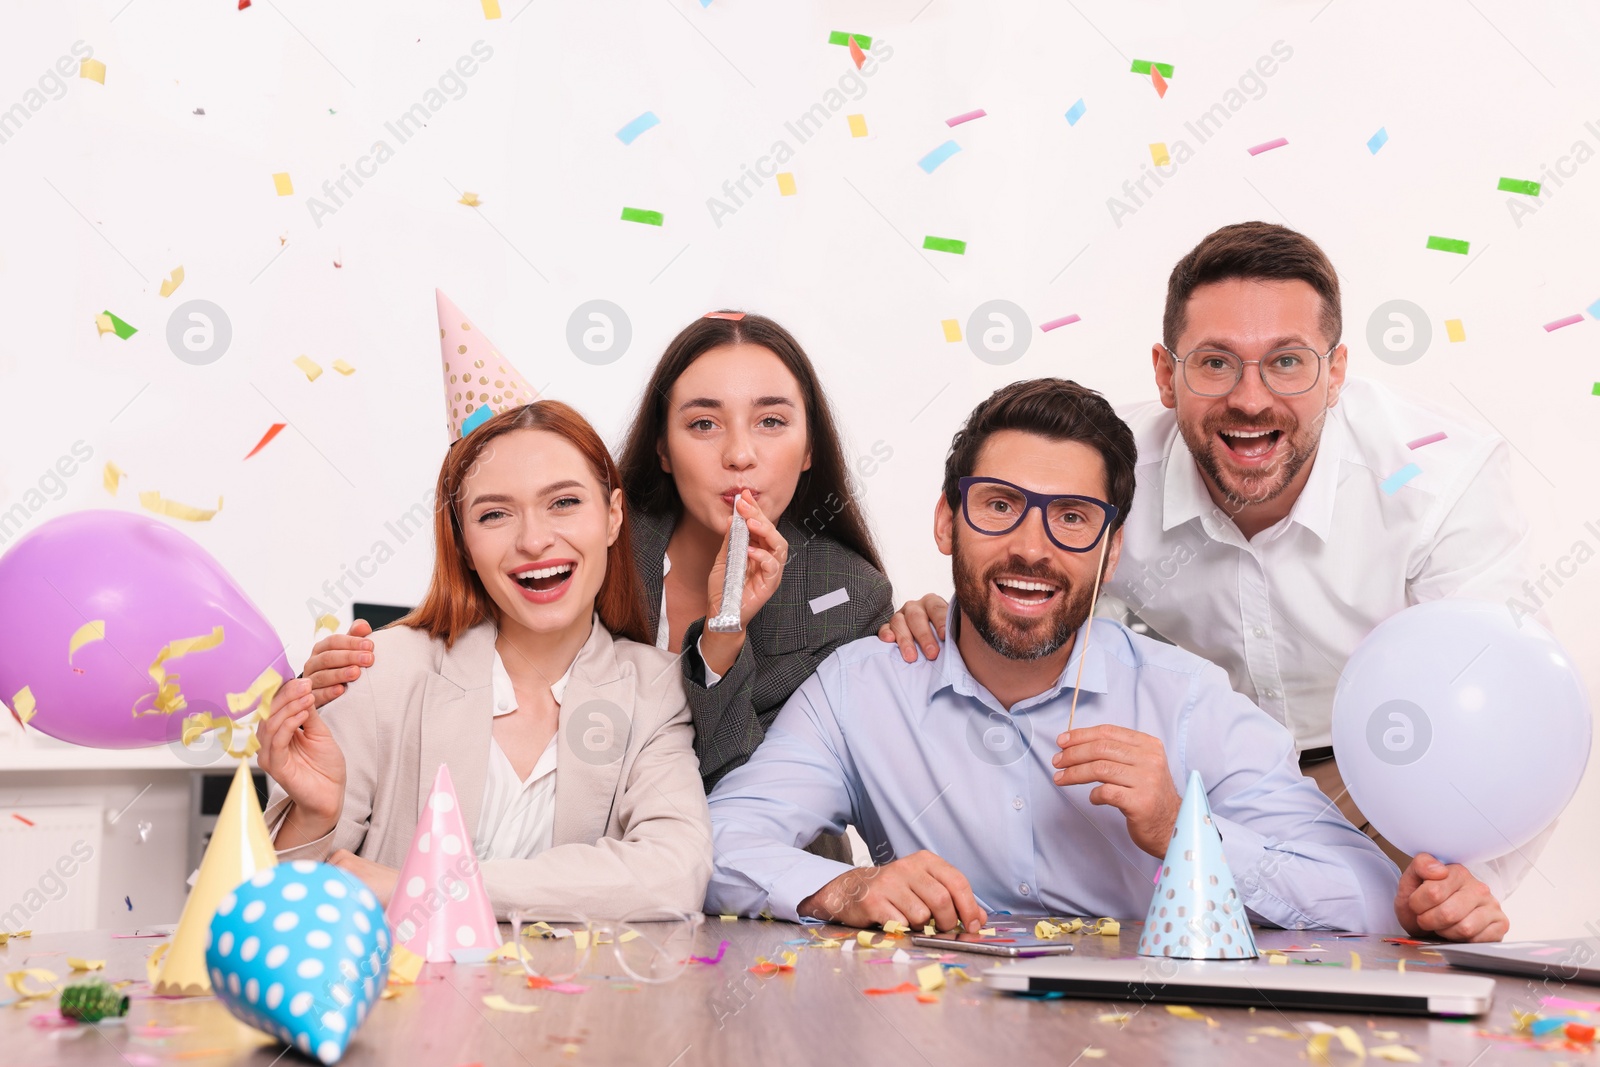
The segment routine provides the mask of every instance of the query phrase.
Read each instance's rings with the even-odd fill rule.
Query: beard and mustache
[[[1014,556],[978,572],[960,549],[964,531],[956,532],[952,563],[956,599],[962,615],[988,645],[1008,660],[1022,661],[1039,659],[1050,655],[1064,646],[1088,618],[1093,588],[1074,583],[1044,560],[1031,565]],[[1032,618],[1016,618],[995,604],[994,580],[1001,575],[1050,582],[1057,587],[1049,614]]]
[[[1179,429],[1185,443],[1196,462],[1211,482],[1221,490],[1236,511],[1246,506],[1270,502],[1284,492],[1315,454],[1328,409],[1323,409],[1310,425],[1303,425],[1292,415],[1280,418],[1276,415],[1249,417],[1231,408],[1226,408],[1220,412],[1207,416],[1197,429],[1179,419]],[[1224,466],[1226,447],[1217,434],[1244,429],[1281,431],[1278,454],[1267,466],[1245,472]]]

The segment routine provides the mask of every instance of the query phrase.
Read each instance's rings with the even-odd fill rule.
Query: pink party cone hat
[[[449,437],[452,442],[466,435],[494,414],[538,400],[538,394],[483,333],[479,331],[442,291],[436,291]]]
[[[1206,959],[1230,959],[1255,958],[1258,954],[1249,921],[1224,853],[1221,836],[1214,822],[1199,772],[1192,771],[1139,942],[1140,955]]]
[[[441,765],[386,911],[396,942],[430,962],[451,962],[453,949],[494,949],[500,946],[498,926],[478,865],[471,835],[467,832],[447,766]]]

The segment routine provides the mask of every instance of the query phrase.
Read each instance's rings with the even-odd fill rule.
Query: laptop
[[[1271,966],[1264,960],[1225,961],[1146,957],[1111,959],[1069,956],[1029,960],[986,970],[982,980],[993,989],[1021,993],[1056,993],[1093,1000],[1128,1000],[1301,1010],[1329,1010],[1412,1015],[1478,1016],[1490,1010],[1495,990],[1495,979],[1480,976],[1305,966]]]
[[[1480,971],[1554,978],[1564,982],[1575,981],[1600,984],[1600,938],[1575,938],[1543,941],[1432,945],[1431,949],[1440,953],[1451,966]]]

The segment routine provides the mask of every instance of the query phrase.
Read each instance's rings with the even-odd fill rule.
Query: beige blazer
[[[545,919],[622,918],[649,909],[700,912],[713,863],[708,810],[693,746],[693,730],[676,655],[611,635],[595,616],[590,636],[572,665],[559,713],[553,847],[530,859],[491,859],[479,865],[498,918],[517,907]],[[450,650],[418,629],[398,626],[373,633],[375,664],[320,712],[346,756],[347,783],[343,809],[335,828],[319,840],[278,852],[280,860],[324,859],[340,848],[395,869],[402,867],[440,765],[448,764],[467,830],[478,834],[491,741],[494,626],[485,622],[464,633]],[[274,839],[294,803],[274,781],[264,816]]]

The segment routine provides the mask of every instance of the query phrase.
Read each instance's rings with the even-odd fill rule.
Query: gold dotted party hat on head
[[[451,442],[465,436],[494,414],[538,400],[537,393],[485,335],[480,332],[441,290],[436,292],[449,436]]]
[[[1248,918],[1224,854],[1221,836],[1212,817],[1200,773],[1192,771],[1139,942],[1140,955],[1209,959],[1245,959],[1259,956]]]
[[[210,924],[222,899],[259,871],[277,866],[276,854],[263,817],[249,765],[241,760],[215,825],[172,941],[162,957],[152,956],[155,993],[160,996],[208,996],[213,992],[205,964],[205,952]]]

